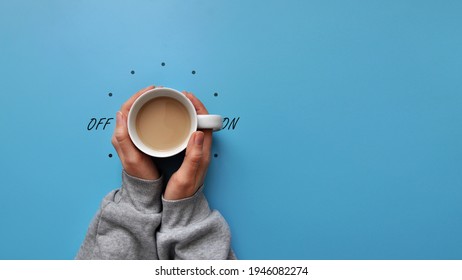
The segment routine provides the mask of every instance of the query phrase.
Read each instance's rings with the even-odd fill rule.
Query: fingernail
[[[195,138],[195,144],[198,145],[202,145],[204,140],[204,133],[202,132],[197,132]]]

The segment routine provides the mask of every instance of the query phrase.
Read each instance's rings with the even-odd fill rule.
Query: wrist
[[[133,165],[127,165],[127,163],[124,167],[125,172],[130,176],[145,180],[156,180],[160,178],[160,174],[157,169],[153,164],[147,166],[144,164],[140,163],[137,167],[136,163],[133,167]]]

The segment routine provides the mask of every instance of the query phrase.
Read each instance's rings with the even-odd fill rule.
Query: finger
[[[191,101],[194,106],[196,110],[197,114],[201,115],[204,114],[208,114],[208,112],[206,108],[203,104],[193,93],[184,91],[182,93]]]
[[[139,152],[130,139],[127,126],[126,117],[123,113],[119,111],[116,115],[116,127],[114,133],[114,137],[115,141],[114,146],[121,159],[124,159],[131,156],[135,153],[139,153]]]
[[[112,144],[116,151],[118,155],[121,162],[125,161],[124,160],[124,157],[122,153],[120,151],[120,146],[117,141],[115,135],[115,133],[112,138]]]
[[[193,133],[188,143],[186,150],[186,155],[184,160],[177,173],[184,178],[191,181],[194,185],[196,182],[196,175],[202,160],[203,152],[204,133],[200,131],[196,131],[198,132]]]
[[[147,91],[155,88],[154,84],[150,86],[145,88],[139,91],[129,98],[122,106],[120,111],[127,116],[130,109],[137,98]]]
[[[116,125],[112,138],[112,144],[114,147],[122,163],[124,160],[124,156],[121,150],[119,143],[119,139],[123,139],[125,137],[124,134],[123,129],[121,126],[123,120],[121,120],[120,112],[117,112],[116,115]]]

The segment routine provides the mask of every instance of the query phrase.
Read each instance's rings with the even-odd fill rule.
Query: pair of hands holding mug
[[[212,141],[212,130],[195,131],[191,136],[186,149],[186,154],[183,162],[179,169],[171,176],[164,193],[164,199],[169,200],[176,200],[186,198],[192,196],[203,183],[209,166]],[[116,127],[112,139],[112,143],[117,152],[125,171],[132,176],[147,180],[154,180],[159,178],[160,174],[156,166],[149,155],[145,154],[136,148],[129,136],[127,124],[127,117],[131,107],[137,98],[145,92],[154,88],[153,85],[139,91],[124,103],[116,115]],[[195,97],[192,93],[184,91],[182,93],[191,101],[195,108],[198,115],[208,114],[207,110],[200,100]]]

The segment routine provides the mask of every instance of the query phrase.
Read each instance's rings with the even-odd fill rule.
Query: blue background
[[[206,184],[206,191],[211,205],[220,211],[230,224],[236,255],[242,259],[462,259],[462,1],[334,1],[89,1],[4,1],[0,1],[0,129],[1,133],[0,158],[0,259],[73,259],[103,196],[121,184],[120,163],[110,142],[115,120],[104,129],[87,130],[91,118],[112,118],[127,98],[140,89],[152,84],[192,91],[205,103],[210,112],[239,120],[235,127],[214,134],[213,158]]]

